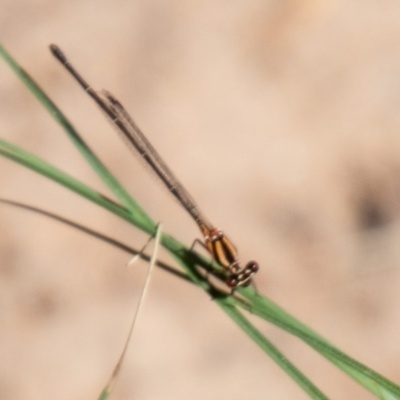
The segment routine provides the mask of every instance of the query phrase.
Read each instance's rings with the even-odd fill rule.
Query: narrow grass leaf
[[[251,290],[242,291],[243,295],[248,297],[250,303],[239,302],[238,304],[252,313],[270,322],[304,341],[348,375],[358,382],[368,390],[379,397],[383,392],[387,395],[390,394],[395,399],[400,400],[400,387],[386,378],[342,352],[326,340],[289,314],[270,300],[265,297],[251,293]]]
[[[136,214],[143,220],[143,224],[153,225],[153,232],[155,231],[156,225],[146,213],[131,196],[88,146],[81,137],[67,118],[55,104],[47,95],[11,56],[0,43],[0,55],[26,87],[27,87],[47,110],[50,114],[63,128],[76,147],[84,157],[89,164],[106,185],[129,211]]]
[[[290,361],[255,327],[236,308],[231,306],[229,303],[223,300],[218,303],[222,308],[249,337],[285,371],[312,399],[319,400],[328,400],[328,397],[318,388]]]

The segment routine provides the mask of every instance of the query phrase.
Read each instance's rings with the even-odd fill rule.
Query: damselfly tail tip
[[[58,46],[54,44],[50,44],[49,47],[50,50],[55,57],[62,62],[64,62],[66,61],[66,57],[65,56],[61,50]]]

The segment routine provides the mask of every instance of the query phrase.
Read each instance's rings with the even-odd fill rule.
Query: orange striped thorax
[[[227,285],[233,289],[235,289],[239,286],[248,286],[251,282],[252,277],[259,269],[257,262],[251,261],[242,269],[238,260],[238,254],[236,248],[227,236],[220,230],[213,227],[210,228],[199,222],[199,226],[204,236],[206,247],[217,263],[218,263],[228,271],[229,275],[226,281]]]

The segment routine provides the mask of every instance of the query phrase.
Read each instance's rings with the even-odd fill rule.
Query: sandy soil
[[[257,259],[262,267],[257,279],[257,288],[353,357],[399,383],[400,281],[400,40],[400,4],[392,1],[368,2],[346,1],[155,1],[28,1],[0,0],[0,39],[6,47],[61,107],[93,147],[155,219],[163,222],[164,229],[189,245],[199,233],[195,224],[148,172],[127,151],[96,108],[46,50],[49,43],[58,43],[95,88],[108,88],[121,99],[215,225],[222,227],[239,247],[241,260]],[[88,236],[38,216],[0,206],[0,398],[17,400],[56,399],[95,399],[107,379],[123,345],[146,267],[124,268],[129,256]],[[230,321],[204,294],[158,270],[124,367],[115,389],[113,399],[305,399],[309,398]],[[33,152],[101,191],[108,193],[53,120],[19,82],[4,63],[0,62],[0,108],[1,136]],[[0,158],[0,196],[23,201],[72,218],[140,248],[146,236],[97,207],[9,161]],[[370,399],[374,398],[294,338],[265,323],[259,328],[332,399]],[[172,262],[164,252],[160,257]]]

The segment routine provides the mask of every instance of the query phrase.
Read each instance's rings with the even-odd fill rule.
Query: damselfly
[[[226,284],[233,290],[240,286],[248,286],[254,274],[258,271],[259,267],[255,261],[249,261],[245,267],[241,267],[238,258],[236,248],[223,232],[215,227],[205,218],[192,198],[168,167],[151,144],[144,135],[119,101],[107,91],[95,92],[71,64],[60,49],[53,43],[50,47],[51,52],[70,73],[105,113],[115,126],[118,132],[132,150],[138,153],[149,165],[198,225],[204,237],[204,245],[212,256],[227,272]]]

